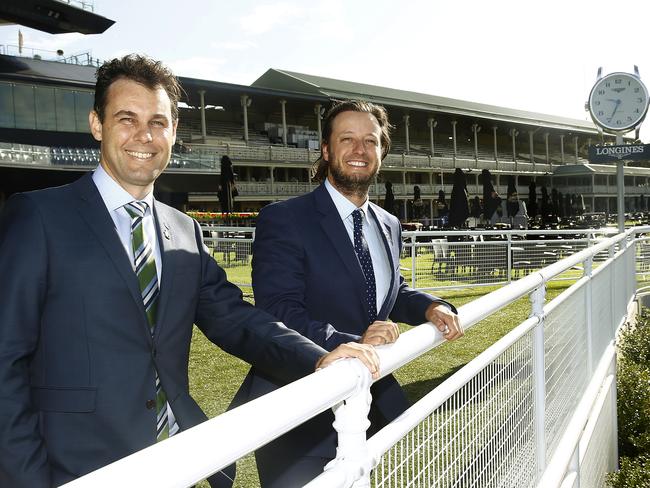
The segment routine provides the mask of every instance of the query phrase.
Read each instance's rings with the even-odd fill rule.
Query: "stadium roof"
[[[0,79],[7,79],[37,82],[42,82],[66,84],[71,84],[77,86],[83,86],[94,89],[95,83],[95,74],[97,67],[67,63],[63,63],[58,61],[50,61],[21,57],[0,55]]]
[[[597,129],[591,122],[495,106],[390,88],[323,77],[277,69],[269,69],[250,86],[302,92],[307,94],[324,96],[333,99],[358,98],[390,106],[478,118],[555,129],[576,131],[597,134]]]
[[[1,0],[0,5],[0,23],[14,23],[53,34],[78,32],[84,34],[101,34],[116,22],[90,11],[63,2],[54,0]]]

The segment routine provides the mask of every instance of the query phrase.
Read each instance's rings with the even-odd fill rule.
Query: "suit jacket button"
[[[154,408],[156,405],[156,401],[152,399],[150,399],[146,401],[146,408],[150,410]]]

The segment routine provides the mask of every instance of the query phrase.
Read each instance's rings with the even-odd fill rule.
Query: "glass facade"
[[[88,133],[88,113],[92,108],[94,92],[87,90],[33,85],[17,83],[0,82],[0,127],[5,128],[31,129]]]

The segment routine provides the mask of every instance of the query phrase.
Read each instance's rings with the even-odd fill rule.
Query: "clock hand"
[[[621,102],[621,100],[619,99],[616,100],[616,104],[612,113],[610,117],[610,119],[613,118],[613,117],[617,110]]]

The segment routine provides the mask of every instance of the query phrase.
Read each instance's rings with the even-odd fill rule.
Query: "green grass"
[[[471,328],[462,339],[444,344],[413,361],[396,372],[395,375],[411,401],[415,402],[528,317],[530,310],[530,303],[527,297],[517,301]],[[190,386],[191,394],[207,414],[211,418],[224,412],[238,388],[248,370],[248,364],[225,353],[210,343],[200,331],[195,328],[191,346],[190,369]],[[236,488],[250,488],[260,486],[252,454],[238,461]],[[469,302],[497,288],[484,287],[479,289],[469,289],[453,291],[446,291],[440,296],[459,306]],[[235,282],[246,273],[247,268],[250,277],[250,266],[238,266],[226,269],[230,280]],[[551,300],[565,289],[570,283],[563,282],[549,284],[547,290],[547,300]],[[245,298],[252,301],[251,294],[244,288]],[[208,488],[207,482],[197,485],[202,488]],[[401,325],[402,331],[408,330],[409,326]],[[215,442],[227,442],[227,440],[215,439]]]

